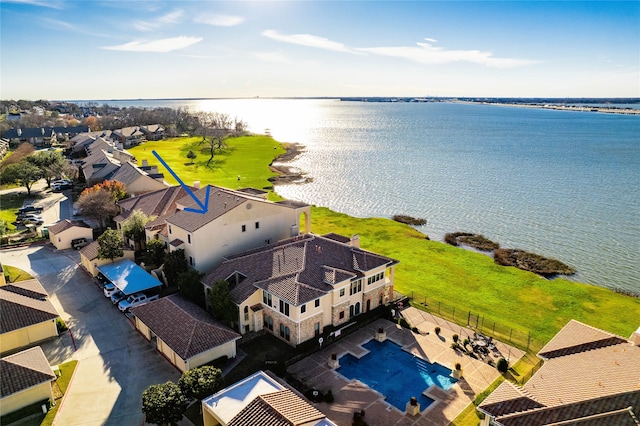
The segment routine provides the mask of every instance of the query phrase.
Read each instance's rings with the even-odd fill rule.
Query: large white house
[[[358,248],[359,238],[347,238],[333,234],[322,236],[307,234],[231,256],[202,279],[207,296],[211,289],[218,281],[225,280],[230,283],[230,298],[239,308],[239,332],[244,333],[264,329],[294,346],[320,335],[328,325],[337,327],[346,323],[356,316],[388,302],[393,297],[394,267],[399,261]]]
[[[221,263],[225,256],[242,251],[268,245],[299,234],[301,230],[301,216],[303,216],[305,229],[310,232],[310,205],[289,201],[272,202],[267,200],[265,192],[252,189],[234,190],[209,185],[210,194],[207,212],[203,214],[187,210],[200,208],[191,196],[184,197],[176,202],[178,212],[166,218],[167,232],[166,236],[170,250],[184,249],[187,262],[192,268],[205,273]],[[205,201],[207,186],[197,190],[194,194],[201,201]]]

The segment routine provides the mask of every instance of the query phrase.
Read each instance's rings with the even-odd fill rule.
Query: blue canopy
[[[152,276],[130,259],[126,259],[115,263],[102,265],[97,268],[104,276],[120,290],[127,295],[151,289],[163,285],[160,281]]]

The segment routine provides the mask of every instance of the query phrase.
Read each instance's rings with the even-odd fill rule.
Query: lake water
[[[640,283],[636,270],[640,263],[640,116],[632,116],[455,103],[386,103],[342,102],[335,100],[254,99],[208,100],[105,101],[118,106],[188,106],[193,110],[207,110],[225,113],[244,120],[255,133],[270,130],[275,139],[284,142],[299,142],[306,147],[304,153],[291,163],[314,179],[309,184],[277,186],[277,192],[284,197],[326,207],[358,217],[390,217],[396,213],[427,219],[427,225],[418,228],[432,239],[441,240],[446,232],[461,231],[480,233],[508,248],[518,248],[558,259],[576,268],[578,272],[572,279],[603,286],[640,292]]]

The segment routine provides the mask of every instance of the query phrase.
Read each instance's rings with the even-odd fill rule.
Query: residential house
[[[56,139],[58,142],[67,141],[81,133],[86,133],[90,131],[89,126],[54,126],[52,128],[56,135]]]
[[[537,354],[545,363],[522,387],[505,381],[478,406],[478,410],[485,415],[482,426],[495,425],[507,426],[526,425],[637,425],[640,414],[640,329],[633,334],[629,340],[605,331],[590,326],[572,319]]]
[[[37,147],[49,147],[57,141],[55,131],[50,127],[42,127],[38,128],[24,128],[10,129],[4,132],[3,137],[9,140],[10,144],[14,146],[18,145],[24,142],[28,142]]]
[[[323,236],[309,234],[280,241],[274,244],[230,256],[202,279],[207,299],[212,287],[220,280],[226,280],[231,285],[230,298],[239,308],[239,329],[243,334],[264,329],[294,346],[320,335],[327,326],[338,327],[350,321],[353,317],[387,303],[393,296],[394,268],[398,261],[359,248],[359,238],[351,238],[348,243],[334,234]]]
[[[112,263],[111,259],[98,259],[99,244],[98,241],[94,241],[80,250],[81,265],[95,278],[100,272],[97,268],[108,263]],[[128,259],[132,261],[135,260],[135,254],[134,250],[124,246],[123,251],[123,256],[119,257],[113,259],[113,262],[117,262],[121,260]]]
[[[135,196],[149,192],[163,189],[169,186],[164,180],[164,176],[158,172],[157,167],[155,169],[149,169],[150,173],[130,162],[127,162],[122,164],[120,168],[110,177],[110,180],[114,180],[123,183],[125,186],[125,191],[131,196]]]
[[[144,135],[145,139],[148,140],[154,141],[163,139],[165,135],[165,130],[163,126],[159,124],[140,126],[140,130]]]
[[[310,206],[303,203],[289,201],[271,202],[266,199],[266,192],[256,196],[256,190],[233,190],[211,185],[197,190],[194,194],[199,200],[204,201],[209,190],[208,210],[203,214],[187,210],[200,208],[190,195],[177,201],[178,212],[166,218],[169,246],[170,250],[184,249],[187,262],[192,268],[205,273],[222,262],[225,256],[241,251],[268,245],[283,239],[298,235],[300,231],[300,215],[304,216],[306,231],[310,231]]]
[[[54,397],[51,383],[57,379],[41,348],[37,346],[32,348],[0,359],[0,397],[0,416],[8,414],[33,404],[40,403],[47,404],[54,401]]]
[[[81,168],[85,181],[89,187],[101,182],[105,180],[109,180],[114,173],[119,169],[122,163],[115,158],[113,154],[103,150],[101,150],[94,152],[83,160]]]
[[[116,140],[120,143],[126,148],[138,145],[143,141],[145,135],[138,126],[133,126],[131,127],[126,127],[121,129],[113,130],[111,134],[112,140]]]
[[[288,385],[270,374],[263,371],[258,372],[204,399],[202,403],[203,425],[210,426],[278,425],[287,426],[337,426],[333,422],[308,402],[296,391]]]
[[[207,312],[195,304],[185,299],[180,295],[171,295],[131,309],[131,313],[135,316],[135,326],[145,338],[153,343],[157,349],[179,370],[183,372],[221,358],[236,358],[236,341],[242,337],[224,325],[218,322]]]
[[[105,131],[92,132],[80,133],[70,139],[70,143],[74,153],[77,156],[82,156],[82,157],[86,155],[86,148],[94,142],[99,138],[102,138],[106,140],[110,140],[111,130],[103,130]]]
[[[48,298],[47,292],[36,278],[0,286],[0,338],[0,353],[5,353],[31,346],[39,342],[58,335],[55,321],[60,315]]]
[[[50,242],[59,250],[72,248],[72,241],[83,237],[89,241],[93,240],[93,230],[89,225],[82,221],[72,221],[68,219],[64,219],[51,226],[48,226],[49,238]]]

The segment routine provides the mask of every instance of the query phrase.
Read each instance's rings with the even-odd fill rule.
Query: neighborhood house
[[[65,219],[55,224],[48,226],[49,239],[52,244],[59,250],[74,248],[72,243],[76,240],[83,239],[87,241],[93,241],[93,230],[89,225],[82,221],[73,221]]]

